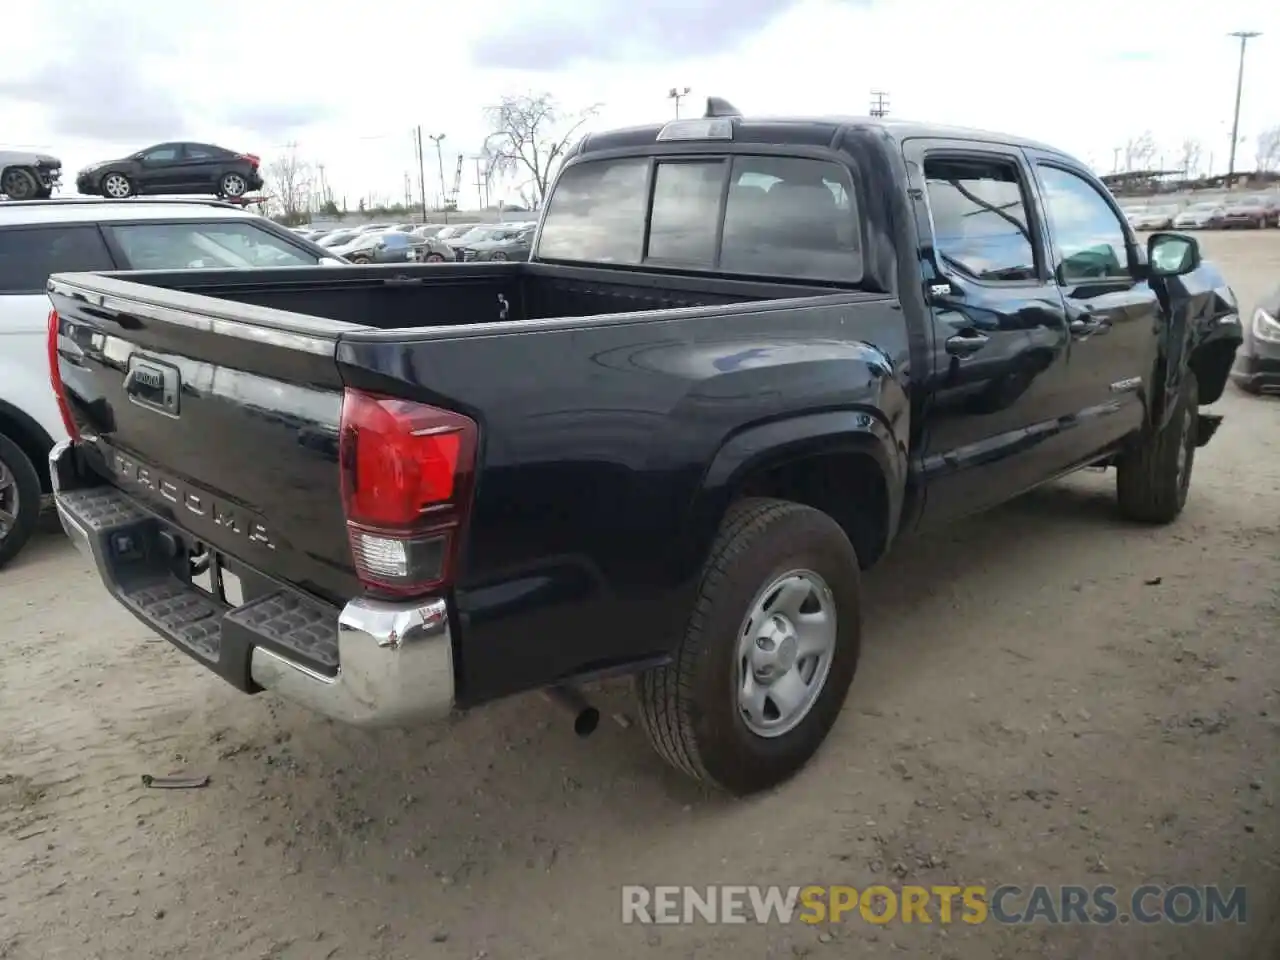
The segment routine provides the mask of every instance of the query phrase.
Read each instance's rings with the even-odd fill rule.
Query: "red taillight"
[[[347,389],[342,406],[339,453],[342,477],[342,491],[352,552],[358,578],[371,589],[398,594],[418,594],[448,584],[458,549],[459,531],[469,507],[478,435],[477,424],[467,417],[431,406]]]
[[[47,350],[50,382],[54,393],[65,430],[71,439],[79,439],[79,431],[71,413],[60,371],[58,345],[60,321],[56,310],[51,310],[48,319]]]
[[[260,159],[257,155],[245,154],[240,156],[239,158],[247,161],[255,168],[260,167]]]

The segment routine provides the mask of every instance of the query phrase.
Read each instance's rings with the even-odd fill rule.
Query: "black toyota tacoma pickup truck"
[[[354,725],[408,725],[526,690],[557,691],[580,705],[583,681],[634,673],[642,723],[658,753],[684,772],[741,795],[780,782],[806,763],[833,725],[854,674],[860,647],[860,574],[909,531],[986,509],[1082,466],[1114,466],[1120,513],[1136,522],[1170,523],[1184,508],[1195,453],[1221,420],[1199,409],[1221,396],[1241,334],[1234,295],[1189,236],[1159,233],[1140,243],[1106,189],[1085,166],[1053,148],[1009,137],[874,119],[748,119],[713,101],[705,117],[587,136],[570,154],[550,193],[528,263],[72,274],[50,278],[53,381],[73,439],[51,455],[59,514],[113,595],[143,622],[243,692],[272,691]]]

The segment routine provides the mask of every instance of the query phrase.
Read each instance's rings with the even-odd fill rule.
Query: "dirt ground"
[[[1116,521],[1111,474],[1081,474],[979,519],[901,546],[866,582],[870,601],[864,658],[846,709],[826,747],[798,779],[771,794],[739,803],[705,795],[665,768],[648,749],[639,726],[606,721],[591,740],[575,739],[566,716],[535,695],[474,712],[448,729],[368,734],[332,725],[267,695],[247,699],[151,635],[112,601],[59,532],[44,533],[0,578],[0,583],[0,958],[296,960],[351,958],[717,958],[901,956],[986,960],[1014,957],[1273,958],[1280,939],[1280,653],[1280,405],[1230,391],[1218,405],[1227,422],[1199,458],[1185,516],[1165,530],[1131,527]],[[872,884],[1113,884],[1123,891],[1143,882],[1247,885],[1247,923],[1211,926],[871,925],[622,926],[621,884]],[[1280,274],[1280,233],[1209,235],[1207,243],[1248,307]],[[207,773],[208,787],[184,792],[143,788],[141,774]],[[600,692],[605,715],[631,710],[621,683]]]

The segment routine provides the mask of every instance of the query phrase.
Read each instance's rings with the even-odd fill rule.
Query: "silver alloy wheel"
[[[122,174],[113,173],[108,175],[103,181],[103,192],[110,197],[119,199],[128,197],[132,191],[128,179]]]
[[[221,185],[224,193],[230,197],[240,197],[246,192],[247,184],[245,180],[240,176],[236,174],[228,174],[223,177]]]
[[[770,739],[784,735],[803,721],[820,695],[832,665],[837,633],[837,616],[833,594],[824,579],[812,570],[793,570],[779,576],[758,593],[741,627],[737,649],[736,684],[738,708],[744,724],[753,734]]]
[[[17,483],[17,477],[4,461],[0,461],[0,541],[4,541],[15,528],[21,505],[19,500],[20,495]]]

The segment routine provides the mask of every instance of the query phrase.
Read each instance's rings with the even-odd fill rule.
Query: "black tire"
[[[840,712],[858,663],[861,631],[860,573],[856,554],[844,531],[826,514],[794,502],[749,498],[735,504],[726,515],[706,561],[686,632],[670,664],[641,673],[635,680],[640,719],[653,747],[668,763],[689,776],[740,796],[775,786],[799,771],[822,744]],[[830,669],[816,699],[795,728],[769,738],[750,731],[738,709],[736,650],[745,618],[758,594],[780,575],[793,570],[811,570],[823,578],[830,589],[837,625]]]
[[[369,264],[373,261],[368,257],[364,255],[352,255],[349,259],[352,264]]]
[[[35,468],[21,448],[6,436],[0,434],[0,510],[9,505],[11,497],[5,490],[11,480],[13,485],[8,489],[16,492],[16,515],[6,529],[0,520],[0,568],[14,558],[25,545],[36,528],[41,508],[41,490],[39,478]]]
[[[1139,443],[1121,456],[1117,463],[1117,492],[1121,514],[1127,519],[1150,524],[1166,524],[1177,518],[1185,506],[1194,465],[1198,408],[1198,384],[1194,371],[1184,371],[1182,384],[1171,416],[1161,429],[1147,433]],[[1180,453],[1185,455],[1180,466]]]
[[[444,256],[438,253],[430,253],[425,258],[425,262],[434,263],[440,263],[445,262]]]
[[[11,200],[18,201],[35,199],[40,191],[40,183],[37,177],[28,169],[21,167],[9,167],[4,170],[0,182],[0,193],[6,196]]]
[[[236,199],[243,197],[248,191],[247,180],[240,174],[233,172],[228,172],[220,178],[218,191],[220,196]]]
[[[135,195],[136,189],[129,177],[119,172],[111,172],[103,176],[99,184],[101,195],[108,199],[125,199]],[[108,182],[122,185],[123,190],[113,193],[108,190]]]

